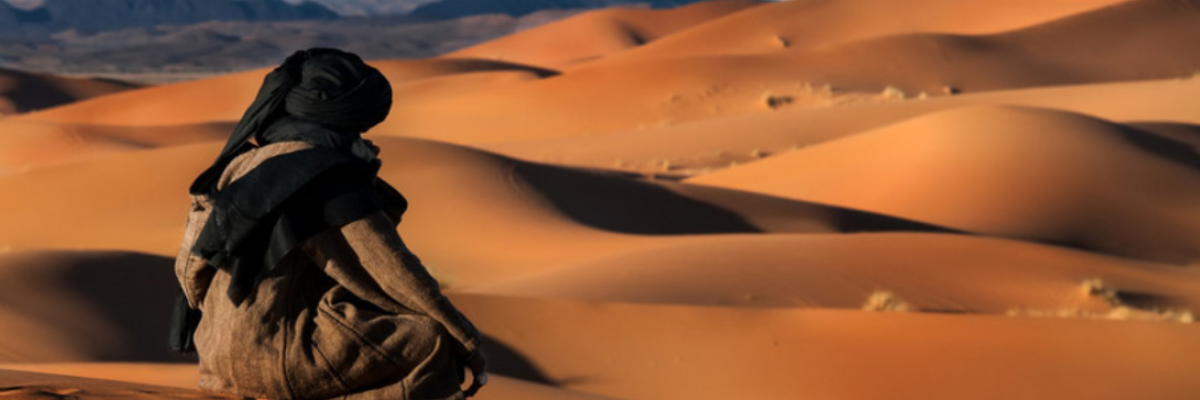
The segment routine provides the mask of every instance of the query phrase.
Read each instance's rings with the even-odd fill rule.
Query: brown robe
[[[441,293],[438,285],[400,238],[393,222],[381,211],[311,238],[301,248],[284,257],[247,299],[237,306],[226,295],[232,277],[227,271],[214,269],[189,251],[206,219],[207,199],[196,198],[175,270],[190,304],[204,311],[194,337],[200,361],[201,389],[240,396],[280,399],[461,399],[460,383],[461,361],[481,343],[478,331]],[[258,148],[236,158],[223,174],[217,188],[224,188],[269,158],[311,147],[301,142],[282,142]]]

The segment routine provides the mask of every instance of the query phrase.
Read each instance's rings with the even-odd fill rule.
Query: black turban
[[[337,132],[354,135],[364,132],[386,118],[392,105],[392,89],[386,78],[376,69],[368,65],[357,55],[336,49],[315,48],[296,52],[287,58],[282,64],[267,75],[254,101],[246,111],[214,164],[197,178],[191,187],[191,194],[206,194],[214,191],[216,182],[230,161],[238,155],[252,148],[248,142],[251,137],[260,139],[268,127],[282,117],[289,116],[321,125]]]

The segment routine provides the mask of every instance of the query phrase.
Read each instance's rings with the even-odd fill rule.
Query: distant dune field
[[[398,231],[487,338],[486,350],[496,378],[479,399],[1114,399],[1200,399],[1200,332],[1194,322],[1200,301],[1200,0],[922,0],[756,1],[720,0],[665,10],[612,9],[589,12],[432,58],[374,60],[396,89],[390,118],[367,135],[383,148],[383,175],[412,202]],[[0,71],[0,299],[0,398],[216,398],[195,391],[195,360],[164,351],[167,308],[177,284],[169,269],[182,233],[190,182],[214,157],[262,81],[262,69],[154,87]]]

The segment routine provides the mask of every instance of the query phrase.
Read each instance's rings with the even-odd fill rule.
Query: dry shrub
[[[863,306],[863,310],[883,312],[904,312],[913,309],[911,305],[899,298],[892,292],[884,290],[875,290],[868,298],[866,302]]]
[[[888,85],[883,90],[881,96],[887,99],[898,100],[904,100],[907,96],[905,92],[898,88],[894,86]]]
[[[792,104],[795,100],[793,96],[787,95],[778,95],[770,93],[765,93],[764,98],[765,102],[768,107],[773,110]]]
[[[1011,316],[1072,318],[1147,321],[1157,321],[1174,322],[1188,324],[1195,322],[1195,317],[1189,310],[1163,309],[1141,309],[1123,303],[1119,295],[1119,291],[1108,285],[1098,278],[1091,278],[1083,281],[1079,288],[1085,296],[1096,297],[1104,301],[1111,308],[1106,312],[1098,312],[1083,310],[1076,308],[1067,308],[1056,310],[1034,310],[1022,308],[1010,309],[1007,314]]]

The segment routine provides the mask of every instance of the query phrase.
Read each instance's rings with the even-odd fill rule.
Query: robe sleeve
[[[377,212],[320,236],[306,247],[308,252],[319,265],[323,265],[329,275],[352,291],[372,302],[394,302],[408,310],[426,315],[439,322],[460,345],[460,357],[475,351],[481,341],[481,335],[469,320],[442,294],[438,283],[428,272],[417,257],[408,249],[395,229],[395,224],[382,212]],[[371,297],[387,297],[375,300]]]

